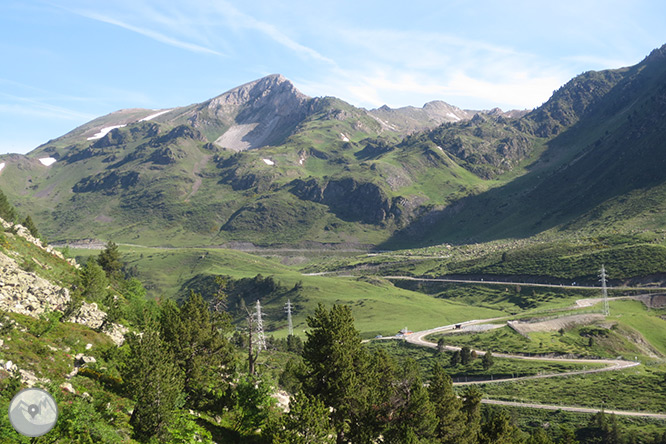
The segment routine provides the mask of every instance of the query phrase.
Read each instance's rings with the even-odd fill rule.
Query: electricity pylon
[[[292,311],[292,306],[290,301],[289,298],[285,306],[285,310],[287,314],[288,320],[288,333],[291,337],[293,334]]]
[[[603,307],[603,312],[604,316],[609,316],[610,314],[608,300],[606,280],[607,276],[604,265],[603,264],[600,273],[600,278],[602,285]]]
[[[256,318],[255,326],[256,336],[257,352],[267,349],[266,345],[264,332],[263,325],[262,315],[260,302],[261,301],[257,300],[256,305],[256,312],[255,316]]]

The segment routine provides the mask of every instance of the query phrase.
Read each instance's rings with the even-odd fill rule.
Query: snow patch
[[[88,137],[87,140],[93,140],[100,139],[114,129],[121,128],[126,126],[126,124],[121,124],[123,125],[118,125],[107,127],[105,127],[99,130],[100,131],[91,137]]]
[[[276,164],[272,161],[272,160],[264,158],[262,159],[264,163],[267,163],[265,164],[272,166]]]
[[[6,164],[7,163],[3,162],[1,163],[0,164],[0,171],[2,171],[6,165]]]
[[[460,121],[461,120],[460,117],[457,116],[451,112],[448,112],[447,115],[456,121]]]
[[[55,158],[49,157],[45,157],[47,158],[42,158],[38,159],[40,163],[41,163],[45,166],[49,166],[53,164],[57,161]]]
[[[341,137],[344,142],[349,142],[350,140],[345,134],[341,133],[340,132]]]
[[[441,151],[444,151],[442,147],[438,145],[437,144],[437,148]]]
[[[170,112],[173,109],[167,109],[148,116],[139,120],[139,122],[149,121],[157,117],[166,113]]]

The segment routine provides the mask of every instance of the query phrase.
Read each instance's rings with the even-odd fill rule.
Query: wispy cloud
[[[223,37],[227,34],[226,29],[220,29],[223,23],[229,28],[245,31],[257,32],[296,54],[304,57],[335,66],[335,62],[318,51],[297,41],[274,24],[260,20],[242,11],[227,1],[210,2],[194,0],[186,3],[165,2],[153,5],[149,2],[140,2],[134,3],[124,2],[112,12],[101,12],[87,8],[72,9],[72,12],[84,17],[117,26],[169,45],[194,52],[225,55],[215,48],[227,45]]]
[[[83,10],[73,10],[73,12],[79,15],[90,19],[117,26],[122,28],[139,34],[168,45],[198,53],[207,53],[222,56],[223,54],[213,49],[197,44],[181,40],[170,36],[158,31],[142,26],[138,26],[127,23],[113,17],[95,12]]]
[[[318,96],[320,91],[337,95],[353,103],[371,107],[387,104],[393,107],[423,103],[430,100],[446,100],[455,105],[468,107],[493,106],[520,108],[533,108],[547,99],[553,91],[568,79],[568,74],[551,61],[508,47],[434,32],[357,29],[349,28],[340,33],[341,45],[354,51],[337,61],[342,68],[334,70],[315,81],[305,79],[303,83],[304,92]]]
[[[90,120],[97,116],[76,111],[60,106],[54,105],[38,100],[32,98],[22,97],[0,92],[0,97],[3,97],[3,103],[0,104],[0,113],[6,113],[14,115],[21,115],[31,117],[44,118],[73,121]]]
[[[229,3],[224,1],[213,3],[216,13],[226,18],[232,26],[247,30],[258,31],[284,47],[298,54],[332,65],[336,65],[335,61],[330,58],[323,55],[318,51],[312,48],[302,44],[290,37],[273,24],[262,21],[257,19],[252,16],[241,11]]]

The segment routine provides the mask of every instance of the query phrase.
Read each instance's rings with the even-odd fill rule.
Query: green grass
[[[448,352],[440,354],[434,349],[414,345],[403,341],[391,340],[376,340],[365,344],[370,351],[382,349],[400,360],[410,358],[416,361],[424,375],[430,377],[432,366],[438,362],[452,378],[454,382],[464,382],[485,379],[502,379],[542,374],[561,373],[592,368],[591,364],[580,364],[565,362],[529,361],[517,359],[499,358],[495,357],[493,366],[487,370],[482,368],[481,358],[477,358],[467,365],[459,364],[453,367],[450,362],[452,353]]]
[[[487,384],[481,387],[484,394],[490,398],[522,402],[531,402],[557,405],[615,409],[633,411],[662,412],[666,410],[666,392],[663,385],[665,367],[661,365],[648,367],[644,366],[630,368],[625,370],[573,376],[565,378],[552,378],[495,384]]]
[[[379,278],[375,279],[326,276],[306,276],[294,268],[282,265],[277,258],[267,258],[234,250],[187,248],[164,249],[120,246],[125,261],[139,270],[139,277],[153,296],[174,297],[183,284],[196,275],[228,275],[234,278],[253,277],[257,275],[272,276],[288,289],[301,281],[304,287],[292,301],[295,305],[294,328],[299,335],[306,327],[306,317],[313,313],[317,305],[347,304],[351,306],[356,320],[356,325],[366,338],[379,334],[393,334],[407,325],[411,330],[420,330],[466,320],[496,317],[504,314],[501,310],[479,307],[471,307],[465,304],[438,299],[424,294],[395,287],[391,282]],[[286,302],[286,298],[262,302],[266,311],[277,313],[275,318],[263,320],[274,326],[276,336],[286,336],[287,322],[282,307]]]
[[[0,251],[11,258],[15,258],[18,264],[22,269],[33,272],[39,276],[60,285],[67,286],[73,283],[76,278],[76,274],[74,270],[66,261],[55,256],[27,241],[23,238],[10,232],[0,232]]]
[[[610,319],[617,320],[619,324],[635,330],[641,334],[649,343],[653,347],[662,355],[666,355],[666,320],[662,319],[663,314],[663,310],[657,310],[649,311],[641,302],[629,300],[622,300],[618,301],[613,301],[610,305],[610,310],[611,314]]]
[[[5,361],[10,360],[20,368],[32,371],[39,377],[51,379],[53,381],[63,381],[66,374],[73,369],[75,355],[82,352],[97,357],[100,350],[113,345],[110,338],[105,334],[96,332],[88,327],[67,322],[57,323],[53,329],[38,338],[31,333],[45,321],[18,314],[8,314],[9,318],[14,320],[17,324],[3,339],[2,356]],[[85,348],[88,343],[93,344],[93,348],[87,352]]]
[[[491,350],[495,352],[519,354],[538,355],[554,354],[559,355],[571,355],[610,358],[621,356],[632,359],[637,355],[643,356],[644,352],[633,343],[626,339],[627,333],[621,328],[613,328],[609,329],[596,326],[590,327],[577,327],[561,332],[539,332],[529,333],[527,337],[522,336],[510,328],[506,326],[499,329],[485,332],[462,334],[430,335],[429,340],[436,342],[442,337],[446,345],[467,346],[482,350]]]

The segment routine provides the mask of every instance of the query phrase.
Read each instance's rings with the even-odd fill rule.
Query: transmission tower
[[[292,306],[290,301],[289,298],[285,306],[285,310],[287,314],[288,322],[288,334],[293,337],[293,333],[292,312]]]
[[[256,306],[256,312],[255,316],[256,320],[255,327],[256,336],[257,352],[267,348],[266,345],[264,332],[260,301],[257,299]]]
[[[609,316],[610,314],[608,300],[606,280],[607,276],[604,265],[603,264],[599,274],[602,285],[603,307],[603,312],[604,316]]]

